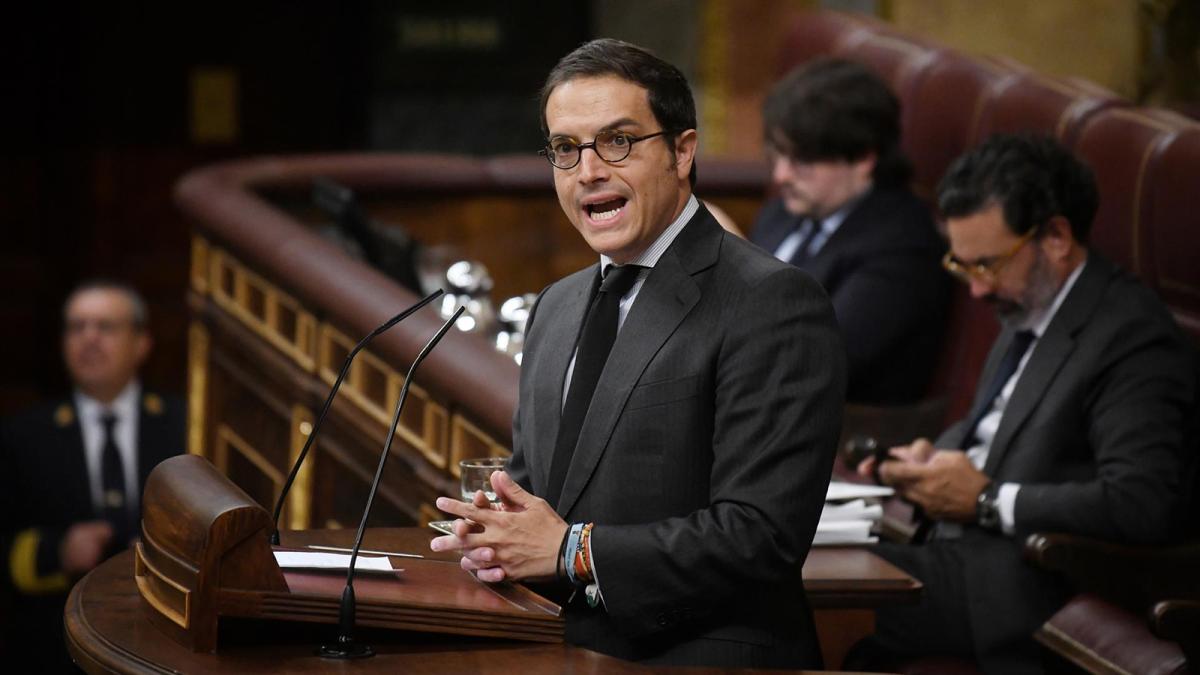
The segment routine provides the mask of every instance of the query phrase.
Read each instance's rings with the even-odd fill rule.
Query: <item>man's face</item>
[[[116,396],[135,375],[150,350],[150,338],[143,330],[134,325],[134,309],[130,298],[120,291],[111,289],[90,289],[74,294],[66,308],[63,341],[64,359],[74,384],[86,394],[107,401]]]
[[[972,297],[983,300],[993,305],[1001,322],[1012,327],[1026,328],[1032,314],[1049,307],[1061,284],[1037,239],[1032,239],[1021,245],[1021,236],[1013,233],[1005,223],[1002,208],[999,204],[994,204],[974,214],[960,218],[949,218],[946,222],[951,251],[957,260],[970,264],[997,264],[991,279],[972,277],[968,282]],[[1004,259],[1005,254],[1020,246],[1010,258]]]
[[[584,149],[578,164],[570,169],[553,169],[557,195],[564,212],[594,251],[612,258],[618,263],[627,263],[645,250],[680,213],[690,194],[688,179],[696,143],[695,130],[689,130],[677,136],[674,156],[663,136],[635,142],[627,159],[614,163],[605,162],[592,149]],[[649,106],[648,92],[638,85],[615,76],[574,78],[557,86],[547,99],[546,118],[550,138],[569,137],[580,143],[591,142],[600,131],[615,129],[639,136],[662,131]]]
[[[799,216],[809,216],[822,219],[837,211],[844,205],[870,188],[875,159],[874,154],[855,161],[833,160],[806,162],[793,158],[787,153],[778,149],[771,149],[768,153],[772,181],[778,190],[788,213]]]

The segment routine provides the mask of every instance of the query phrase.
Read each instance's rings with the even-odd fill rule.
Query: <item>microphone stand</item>
[[[355,641],[353,636],[356,611],[356,601],[353,585],[356,563],[375,496],[376,496],[405,401],[416,369],[466,309],[461,305],[453,316],[449,318],[423,348],[411,365],[403,385],[382,454],[369,492],[365,509],[358,529],[347,572],[347,579],[339,607],[339,633],[335,643],[318,647],[317,654],[323,658],[350,659],[372,657],[375,653],[373,648],[368,645]]]
[[[280,545],[279,524],[280,515],[287,495],[316,437],[336,395],[350,368],[351,364],[358,352],[377,336],[384,332],[443,294],[444,290],[438,289],[401,313],[393,317],[366,336],[350,351],[345,359],[341,370],[325,401],[324,405],[316,421],[283,486],[273,512],[273,527],[269,544],[276,546]]]

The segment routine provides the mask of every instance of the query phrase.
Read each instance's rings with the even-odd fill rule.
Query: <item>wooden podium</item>
[[[143,534],[134,551],[134,579],[149,620],[172,639],[195,652],[216,652],[218,645],[218,625],[224,617],[336,624],[346,574],[335,571],[281,570],[268,540],[273,526],[269,514],[203,458],[187,454],[161,462],[148,477],[143,499]],[[366,548],[404,554],[390,557],[396,572],[356,574],[357,625],[554,643],[562,641],[564,624],[560,607],[522,586],[511,584],[483,584],[454,564],[428,557],[428,536],[413,530],[374,530]],[[300,549],[315,545],[351,547],[354,530],[292,532],[285,535],[283,549]]]

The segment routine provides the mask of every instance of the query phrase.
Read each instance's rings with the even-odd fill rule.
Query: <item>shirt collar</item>
[[[1027,324],[1037,338],[1042,337],[1056,313],[1080,275],[1086,263],[1086,259],[1079,263],[1067,278],[1047,309],[1042,312],[1031,315]]]
[[[648,268],[653,268],[678,235],[699,209],[699,202],[693,193],[679,215],[658,237],[649,247],[638,256],[628,263]],[[600,268],[602,272],[613,262],[610,257],[602,254],[600,258]]]
[[[135,378],[129,382],[119,395],[107,406],[78,390],[73,394],[79,418],[97,422],[105,412],[111,412],[121,419],[131,419],[136,412],[140,391],[140,382]]]

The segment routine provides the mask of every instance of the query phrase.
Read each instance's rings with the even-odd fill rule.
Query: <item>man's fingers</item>
[[[483,508],[447,497],[439,497],[436,501],[437,508],[445,512],[485,525],[491,523],[496,512],[488,508]]]
[[[490,478],[493,489],[504,504],[523,508],[528,506],[531,496],[504,471],[492,472]]]
[[[868,457],[859,462],[857,466],[856,471],[860,476],[872,478],[876,462],[875,458],[873,457]]]
[[[464,550],[464,557],[474,562],[481,565],[493,562],[495,558],[495,552],[493,548],[484,546],[477,548]]]
[[[502,567],[490,567],[488,568],[480,569],[476,572],[476,576],[482,581],[493,583],[497,583],[503,581],[508,577]]]

